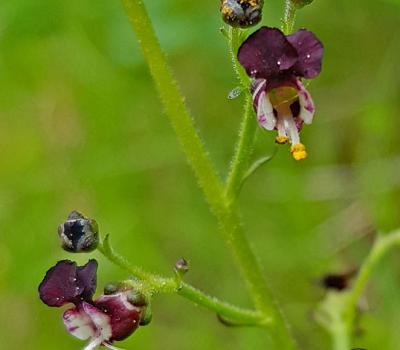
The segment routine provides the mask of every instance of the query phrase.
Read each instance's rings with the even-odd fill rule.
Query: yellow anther
[[[278,144],[286,144],[288,142],[289,138],[286,136],[285,136],[279,135],[281,136],[277,136],[275,139],[275,142]]]
[[[303,144],[299,143],[300,144],[295,144],[291,146],[291,153],[294,159],[298,161],[301,160],[303,160],[307,158],[307,154],[305,146]]]

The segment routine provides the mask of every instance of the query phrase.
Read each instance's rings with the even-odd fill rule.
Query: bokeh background
[[[110,233],[115,247],[132,261],[152,271],[170,275],[175,261],[182,255],[191,261],[190,282],[213,294],[244,305],[250,305],[240,277],[219,235],[215,219],[211,216],[160,105],[147,69],[119,2],[114,0],[80,1],[26,0],[3,0],[0,5],[0,350],[81,349],[84,344],[66,334],[60,319],[62,310],[48,308],[38,300],[37,287],[47,269],[60,259],[71,258],[83,264],[89,257],[85,255],[71,256],[58,248],[57,227],[74,208],[97,219],[102,233]],[[400,226],[400,35],[400,0],[315,0],[314,4],[299,12],[296,28],[303,26],[316,32],[326,46],[323,72],[310,86],[318,111],[313,125],[305,127],[302,136],[310,155],[308,161],[294,163],[285,147],[246,183],[240,199],[248,235],[263,265],[272,289],[282,305],[303,349],[330,349],[329,338],[313,321],[312,311],[324,294],[317,281],[327,272],[343,272],[357,267],[367,252],[375,232],[392,230]],[[183,0],[153,1],[147,3],[158,33],[221,177],[226,174],[241,117],[242,99],[228,100],[227,95],[237,84],[231,69],[226,42],[218,30],[222,25],[218,10],[218,0],[191,1]],[[153,323],[119,345],[127,349],[270,349],[267,337],[261,330],[224,328],[213,315],[174,295],[155,299]],[[378,266],[367,292],[369,311],[361,318],[359,335],[353,346],[369,349],[398,350],[400,345],[400,252],[394,252]],[[99,290],[108,281],[127,276],[95,253],[99,261]],[[263,24],[279,26],[283,5],[282,0],[267,0]],[[274,153],[273,134],[259,131],[255,158]]]

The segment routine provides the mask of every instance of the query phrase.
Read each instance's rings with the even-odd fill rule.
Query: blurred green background
[[[81,349],[85,344],[66,333],[60,320],[61,310],[48,308],[38,300],[37,287],[47,269],[60,259],[69,258],[84,263],[89,257],[85,255],[71,256],[58,248],[57,227],[73,208],[99,220],[101,233],[110,233],[115,247],[132,261],[155,272],[170,274],[175,261],[182,256],[191,260],[190,282],[213,294],[244,305],[250,305],[243,284],[219,235],[215,220],[210,214],[161,107],[131,29],[118,1],[3,0],[0,5],[0,350]],[[329,338],[313,321],[312,310],[324,294],[316,282],[325,272],[342,272],[357,266],[368,251],[373,233],[379,230],[387,231],[400,226],[400,64],[400,0],[317,0],[299,13],[296,28],[304,26],[318,34],[326,48],[323,72],[310,86],[318,111],[313,125],[303,128],[302,137],[309,150],[309,160],[299,163],[292,161],[287,147],[280,148],[277,156],[246,183],[241,196],[241,204],[249,238],[262,262],[273,292],[282,304],[302,349],[329,349]],[[225,97],[237,84],[231,69],[225,39],[219,32],[221,25],[217,0],[147,0],[148,6],[161,40],[221,176],[225,176],[240,121],[241,98],[230,101]],[[176,296],[160,296],[154,302],[154,321],[117,346],[129,349],[271,349],[263,330],[224,328],[213,315]],[[380,265],[367,292],[370,311],[363,316],[360,325],[362,330],[353,345],[369,349],[398,350],[400,345],[400,251],[386,258]],[[100,263],[98,292],[107,281],[127,276],[95,253]],[[266,0],[263,24],[279,26],[283,0]],[[255,157],[271,154],[274,149],[273,134],[259,131]]]

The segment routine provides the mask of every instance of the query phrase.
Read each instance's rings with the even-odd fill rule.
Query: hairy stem
[[[241,308],[219,300],[206,294],[192,286],[186,283],[183,283],[177,293],[181,296],[201,306],[214,311],[218,314],[228,318],[229,319],[238,321],[246,325],[251,325],[266,326],[271,324],[271,319],[265,317],[262,313]]]
[[[248,169],[249,163],[249,159],[252,153],[255,136],[257,129],[257,125],[254,119],[254,114],[252,108],[252,99],[249,90],[250,81],[244,70],[240,65],[237,59],[237,51],[241,44],[240,39],[240,29],[230,27],[229,34],[229,48],[233,67],[238,79],[246,93],[246,98],[244,114],[234,155],[232,160],[228,177],[226,181],[225,198],[229,206],[234,203],[240,191],[244,175]]]
[[[169,293],[175,293],[201,306],[227,318],[243,324],[257,326],[266,326],[272,321],[266,318],[262,313],[255,311],[242,308],[220,300],[218,298],[210,296],[205,293],[186,283],[178,281],[174,278],[166,278],[145,271],[137,266],[133,265],[124,258],[118,254],[108,244],[100,243],[97,249],[111,262],[123,269],[133,276],[138,278],[143,281],[149,289],[150,294]]]
[[[262,313],[264,318],[269,317],[273,318],[272,337],[280,348],[290,350],[295,348],[294,344],[284,321],[269,292],[260,266],[252,251],[243,231],[239,216],[225,200],[223,187],[210,160],[203,144],[196,130],[192,119],[188,112],[178,86],[160,46],[144,4],[142,0],[122,0],[124,6],[142,49],[167,115],[171,122],[200,184],[211,210],[216,216],[219,222],[224,239],[235,257],[257,309]]]
[[[238,51],[242,43],[241,40],[241,30],[237,28],[229,27],[229,32],[228,36],[229,42],[229,52],[231,57],[232,65],[236,75],[243,88],[248,91],[250,80],[245,71],[241,66],[238,61],[237,56]]]
[[[296,17],[296,7],[292,0],[285,0],[285,3],[284,16],[282,20],[282,31],[283,31],[285,35],[289,35],[293,30]]]
[[[211,162],[203,143],[197,131],[193,121],[188,111],[178,85],[168,64],[165,55],[162,51],[144,4],[142,0],[122,0],[125,9],[134,30],[136,34],[144,56],[148,65],[166,113],[176,133],[184,151],[194,171],[200,186],[203,190],[210,206],[216,210],[220,210],[221,202],[222,185],[214,167]]]
[[[234,203],[240,191],[243,178],[247,171],[249,166],[249,160],[252,153],[255,136],[257,129],[257,124],[254,117],[254,113],[252,109],[252,104],[251,97],[247,95],[246,98],[245,110],[244,115],[239,133],[239,137],[234,156],[231,163],[230,173],[229,174],[226,183],[225,197],[230,206]]]

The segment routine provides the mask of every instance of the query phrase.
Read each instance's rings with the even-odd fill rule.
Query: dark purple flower
[[[306,158],[307,154],[304,146],[300,141],[299,133],[304,123],[311,124],[315,110],[311,96],[301,81],[302,78],[311,79],[315,77],[320,73],[323,54],[323,45],[312,32],[302,29],[293,34],[286,36],[277,28],[262,27],[247,38],[238,51],[238,59],[245,69],[248,75],[253,79],[251,88],[253,96],[253,102],[257,115],[257,119],[260,126],[268,130],[278,130],[278,135],[275,142],[282,144],[290,141],[293,158],[299,160]]]
[[[133,333],[139,325],[141,319],[142,309],[129,301],[130,290],[120,291],[110,295],[103,295],[93,301],[92,298],[96,289],[96,280],[97,264],[96,260],[91,260],[85,265],[79,268],[74,261],[64,260],[59,262],[47,272],[39,287],[39,294],[42,301],[50,307],[60,307],[68,303],[73,303],[74,307],[66,310],[63,315],[63,320],[68,332],[77,338],[84,340],[90,339],[89,343],[84,350],[92,350],[101,345],[114,349],[112,342],[124,339]]]

